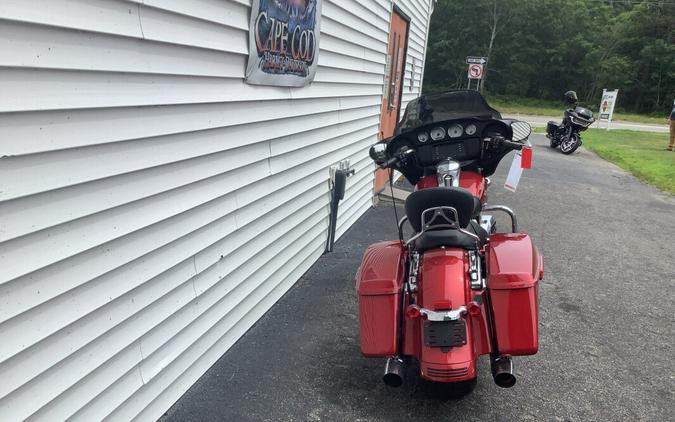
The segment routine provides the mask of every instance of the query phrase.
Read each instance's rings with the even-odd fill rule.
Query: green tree
[[[439,0],[432,18],[425,72],[425,91],[465,88],[467,83],[465,56],[470,55],[489,56],[486,78],[481,88],[490,95],[558,100],[565,91],[574,88],[587,103],[598,103],[603,88],[620,89],[618,106],[626,111],[665,113],[670,106],[675,95],[675,5],[672,1],[648,0],[641,1],[553,0]]]

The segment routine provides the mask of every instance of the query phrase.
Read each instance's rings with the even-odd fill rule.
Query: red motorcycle
[[[487,188],[500,160],[511,151],[524,148],[531,129],[528,123],[503,119],[476,91],[452,91],[422,96],[409,103],[393,137],[372,147],[370,154],[379,167],[399,170],[416,188],[405,201],[405,215],[398,224],[399,239],[370,245],[355,278],[359,301],[360,345],[364,357],[387,357],[383,381],[388,385],[401,386],[405,369],[411,358],[418,359],[421,377],[430,381],[468,386],[467,392],[476,384],[478,356],[489,354],[493,379],[499,387],[511,387],[517,382],[513,372],[512,356],[531,355],[538,351],[538,320],[537,283],[543,276],[543,259],[529,236],[518,232],[516,215],[507,206],[487,206]],[[511,233],[499,233],[491,211],[505,212],[511,218]],[[403,231],[406,222],[415,233],[405,241]]]

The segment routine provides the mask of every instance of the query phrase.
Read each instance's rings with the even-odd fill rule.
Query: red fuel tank
[[[397,355],[397,343],[402,304],[401,297],[405,274],[405,250],[400,241],[389,241],[371,245],[364,254],[362,262],[356,276],[356,288],[359,298],[359,314],[360,342],[362,354],[367,357],[388,357]]]
[[[538,282],[543,276],[543,258],[528,235],[504,233],[491,235],[487,249],[488,287],[493,314],[497,347],[500,354],[509,355],[532,355],[538,351],[538,307],[537,288]]]

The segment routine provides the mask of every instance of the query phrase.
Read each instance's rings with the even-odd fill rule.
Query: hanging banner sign
[[[250,84],[299,87],[308,85],[313,79],[316,72],[322,0],[252,0],[249,39],[249,56],[246,74],[246,82]]]
[[[614,90],[610,91],[603,89],[599,115],[599,120],[611,121],[614,109],[618,95],[618,90]]]

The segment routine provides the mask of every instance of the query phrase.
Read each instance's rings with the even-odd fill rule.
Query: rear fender
[[[469,267],[467,254],[466,250],[453,248],[427,251],[420,259],[420,277],[418,297],[418,306],[435,311],[457,309],[462,306],[467,306],[474,298],[467,275]],[[444,350],[439,347],[429,347],[424,342],[424,325],[427,321],[419,319],[418,325],[420,345],[419,358],[422,377],[433,381],[454,382],[472,379],[476,376],[476,361],[481,338],[476,343],[476,333],[480,331],[481,322],[486,312],[481,312],[481,316],[473,317],[467,314],[463,316],[466,326],[466,343],[461,346],[455,346]]]

